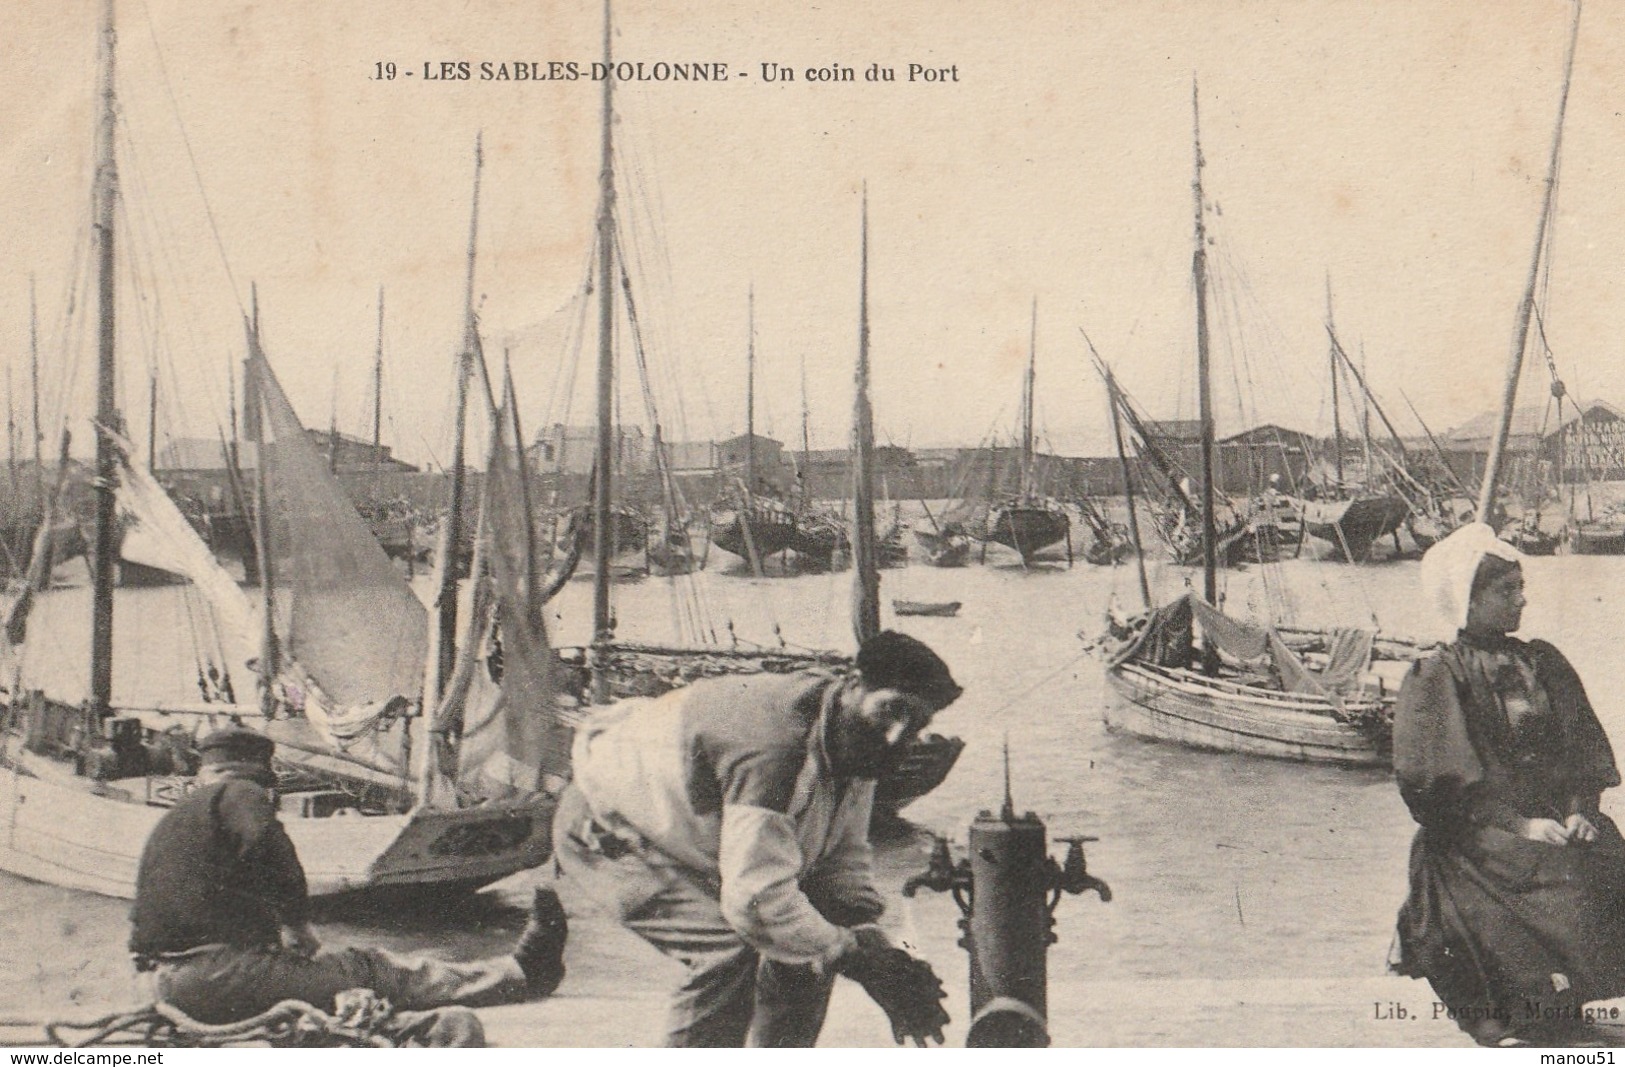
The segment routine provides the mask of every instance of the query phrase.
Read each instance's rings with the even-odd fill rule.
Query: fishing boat
[[[755,408],[755,349],[754,290],[748,295],[747,340],[746,424],[743,471],[723,497],[712,505],[710,519],[710,543],[744,560],[753,574],[762,576],[766,560],[792,547],[797,532],[796,517],[793,511],[764,491],[765,483],[759,478],[756,459]]]
[[[913,531],[916,545],[921,551],[924,561],[930,566],[951,568],[967,566],[969,560],[973,542],[960,522],[945,518],[940,523],[925,501],[921,500],[921,504],[931,528],[927,530],[915,527]]]
[[[1158,477],[1160,493],[1146,493],[1154,527],[1174,563],[1184,566],[1201,565],[1206,555],[1204,548],[1204,502],[1193,498],[1193,475],[1180,463],[1175,450],[1116,380],[1091,343],[1090,347],[1099,373],[1107,383],[1113,422],[1120,436],[1125,423],[1139,456]],[[1288,534],[1280,523],[1282,517],[1272,508],[1259,509],[1241,506],[1213,492],[1213,557],[1215,567],[1234,567],[1251,562],[1273,562],[1290,546],[1295,547],[1299,539]],[[1143,554],[1143,545],[1132,533],[1138,522],[1131,508],[1131,550]]]
[[[892,603],[894,613],[899,616],[952,617],[957,615],[963,603],[957,601],[920,601],[893,599]]]
[[[1078,498],[1075,504],[1081,518],[1092,535],[1092,541],[1084,552],[1085,561],[1095,565],[1113,565],[1126,559],[1135,552],[1134,543],[1125,524],[1113,521],[1108,517],[1104,503],[1088,497]]]
[[[1195,123],[1195,244],[1193,272],[1196,303],[1198,394],[1201,428],[1202,483],[1199,508],[1204,582],[1202,594],[1189,593],[1153,609],[1143,569],[1140,582],[1148,613],[1131,619],[1112,619],[1107,640],[1105,719],[1109,727],[1141,737],[1208,749],[1346,766],[1381,766],[1392,762],[1392,709],[1400,673],[1420,650],[1408,642],[1379,641],[1373,632],[1349,629],[1324,632],[1258,626],[1229,617],[1216,607],[1219,542],[1215,515],[1214,438],[1209,366],[1206,205],[1202,189],[1202,158],[1198,119]],[[1109,376],[1108,387],[1115,410],[1119,391]]]
[[[1037,302],[1033,301],[1028,366],[1023,388],[1019,488],[1014,495],[992,503],[981,533],[983,562],[988,542],[1002,545],[1016,552],[1024,565],[1034,562],[1040,552],[1064,541],[1068,566],[1072,563],[1072,545],[1070,537],[1070,519],[1064,507],[1057,501],[1041,494],[1037,483],[1034,444],[1034,411],[1036,376],[1036,340]]]
[[[257,541],[263,579],[259,613],[120,436],[114,377],[123,338],[115,329],[119,172],[115,151],[114,9],[107,0],[101,14],[99,100],[91,239],[98,278],[97,474],[87,698],[51,695],[29,684],[24,660],[19,660],[0,731],[0,870],[75,889],[131,898],[142,846],[165,810],[192,788],[200,733],[230,722],[254,722],[278,742],[279,807],[314,896],[366,891],[461,892],[538,864],[549,854],[553,798],[543,774],[563,770],[556,734],[549,752],[528,754],[510,746],[521,735],[531,744],[549,723],[550,702],[498,704],[481,720],[467,701],[424,704],[426,616],[318,457],[259,348],[257,320],[249,328],[248,365],[256,450]],[[260,700],[237,703],[227,674],[197,703],[113,700],[117,515],[132,513],[158,535],[206,599],[222,632],[244,648],[259,639]],[[530,697],[550,693],[545,661],[537,674],[509,650],[502,689]],[[453,721],[460,729],[456,764],[437,758]],[[26,619],[14,613],[7,637],[26,639]],[[526,639],[524,628],[503,633],[509,647]],[[473,651],[461,661],[473,676]],[[415,751],[421,772],[408,773]],[[380,758],[394,744],[393,762]]]
[[[1340,346],[1333,322],[1331,286],[1328,278],[1326,324],[1328,336],[1333,432],[1331,446],[1334,474],[1329,483],[1319,487],[1315,497],[1296,501],[1304,532],[1330,545],[1332,559],[1354,562],[1369,560],[1374,542],[1395,534],[1414,510],[1398,493],[1380,491],[1376,484],[1378,473],[1368,424],[1363,429],[1365,484],[1351,485],[1346,475],[1340,382],[1345,364],[1355,376],[1360,373]],[[1367,391],[1367,412],[1371,397]]]

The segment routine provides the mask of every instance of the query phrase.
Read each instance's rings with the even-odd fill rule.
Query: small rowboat
[[[962,603],[957,601],[937,602],[933,601],[923,602],[893,599],[892,604],[894,612],[900,616],[922,616],[951,617],[957,615]]]

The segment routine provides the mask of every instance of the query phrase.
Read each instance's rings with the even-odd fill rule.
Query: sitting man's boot
[[[553,994],[565,975],[563,956],[568,930],[566,914],[557,893],[549,887],[538,887],[535,891],[530,918],[515,947],[513,954],[526,979],[531,994],[537,998]]]

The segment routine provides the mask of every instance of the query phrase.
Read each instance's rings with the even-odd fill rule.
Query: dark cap
[[[206,736],[198,745],[203,765],[250,764],[269,767],[275,746],[273,741],[264,735],[245,728],[232,726],[216,731]]]
[[[946,663],[924,643],[903,633],[887,630],[875,635],[860,646],[855,662],[866,689],[892,688],[920,697],[939,711],[953,703],[964,691],[954,681]]]

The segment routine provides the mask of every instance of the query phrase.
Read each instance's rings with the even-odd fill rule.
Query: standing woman
[[[1621,783],[1611,746],[1570,663],[1551,643],[1515,639],[1524,605],[1522,555],[1477,522],[1456,531],[1429,550],[1420,565],[1424,591],[1458,629],[1455,641],[1414,666],[1401,689],[1394,721],[1394,767],[1403,798],[1419,827],[1410,855],[1410,893],[1399,913],[1392,970],[1426,978],[1460,1027],[1482,1045],[1585,1041],[1583,1003],[1625,994],[1625,843],[1612,820],[1599,812],[1600,793]]]

